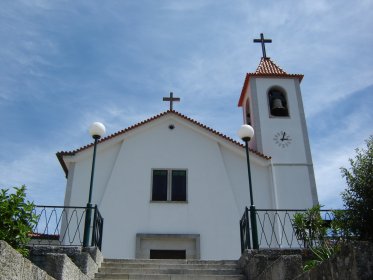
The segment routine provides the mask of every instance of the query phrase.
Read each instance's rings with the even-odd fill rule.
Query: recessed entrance
[[[136,259],[199,259],[200,257],[200,238],[199,234],[150,234],[138,233],[136,236]]]
[[[186,251],[184,250],[150,250],[150,259],[186,259]]]

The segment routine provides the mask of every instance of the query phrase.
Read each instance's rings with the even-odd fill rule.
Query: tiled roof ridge
[[[174,110],[168,110],[138,123],[112,134],[100,139],[98,143],[104,142],[117,136],[128,132],[136,128],[146,124],[150,122],[160,118],[168,114],[174,114],[196,125],[207,130],[212,133],[221,137],[241,147],[244,147],[244,145],[225,135],[201,123],[182,114]],[[74,155],[77,153],[87,149],[93,146],[93,142],[89,144],[81,147],[75,150],[71,151],[61,151],[56,153],[57,157],[61,164],[66,174],[67,174],[67,168],[63,161],[62,156],[69,155]],[[270,157],[265,155],[259,152],[252,149],[248,149],[253,153],[268,160],[272,157]]]
[[[264,58],[262,56],[260,63],[257,68],[255,72],[255,74],[272,74],[287,75],[286,71],[285,71],[274,62],[268,57]]]
[[[285,71],[269,58],[268,57],[264,58],[262,57],[260,62],[255,72],[253,73],[248,73],[249,76],[269,77],[290,78],[297,78],[301,81],[303,79],[303,75],[301,74],[289,74]]]

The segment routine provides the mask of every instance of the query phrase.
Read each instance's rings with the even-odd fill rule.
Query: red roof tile
[[[242,106],[245,93],[249,84],[250,77],[259,77],[278,78],[298,78],[301,82],[303,78],[303,74],[289,74],[277,65],[269,58],[264,58],[262,57],[260,62],[255,72],[253,73],[247,73],[245,79],[244,85],[243,86],[238,104],[239,107]]]
[[[287,75],[287,73],[273,62],[270,58],[263,58],[262,56],[260,63],[255,72],[255,74],[268,74],[283,75]]]
[[[101,143],[120,135],[124,134],[136,128],[151,122],[164,116],[168,114],[173,114],[178,116],[185,120],[186,120],[200,127],[205,129],[210,132],[225,139],[232,143],[241,147],[244,147],[244,145],[221,133],[211,128],[176,111],[172,110],[167,111],[159,114],[141,122],[110,135],[101,139],[100,139],[98,143]],[[93,142],[89,144],[72,151],[62,151],[55,153],[61,165],[65,172],[67,177],[68,171],[66,164],[63,159],[63,156],[71,156],[76,154],[93,146]],[[257,151],[250,149],[251,152],[265,159],[269,160],[271,157],[265,155]]]

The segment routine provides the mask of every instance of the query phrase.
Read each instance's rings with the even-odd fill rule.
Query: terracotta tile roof
[[[263,58],[262,56],[260,63],[257,68],[255,72],[255,74],[262,74],[267,75],[265,74],[278,75],[287,75],[287,73],[273,62],[270,58]]]
[[[259,77],[278,78],[298,78],[300,82],[301,82],[304,76],[301,74],[289,74],[277,65],[269,58],[268,57],[264,58],[262,57],[260,62],[255,72],[253,73],[247,73],[245,79],[244,85],[243,86],[238,104],[239,107],[242,106],[245,93],[247,90],[249,83],[250,77]]]
[[[141,126],[151,122],[164,116],[169,114],[173,114],[198,126],[236,145],[240,147],[244,147],[244,145],[225,135],[205,125],[182,114],[176,111],[172,110],[168,110],[141,122],[110,135],[99,140],[98,143],[101,143],[120,135],[124,134]],[[66,164],[63,159],[63,156],[71,156],[76,154],[93,146],[93,142],[89,144],[72,151],[62,151],[55,153],[61,165],[65,172],[67,177],[68,171]],[[251,152],[267,160],[271,159],[271,157],[265,155],[257,151],[250,149],[250,153]]]

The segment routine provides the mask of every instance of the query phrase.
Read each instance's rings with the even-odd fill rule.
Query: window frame
[[[188,169],[184,168],[152,168],[151,171],[151,187],[150,198],[150,202],[155,203],[188,203]],[[154,176],[154,171],[167,171],[167,200],[153,200],[153,190],[154,186],[153,182]],[[185,183],[185,200],[172,200],[172,171],[185,171],[186,182]]]

